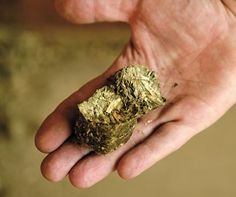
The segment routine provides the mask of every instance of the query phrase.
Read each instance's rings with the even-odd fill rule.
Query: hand
[[[75,23],[91,23],[103,21],[122,21],[128,23],[131,28],[131,38],[122,53],[107,71],[81,88],[58,106],[43,123],[36,136],[36,145],[39,150],[49,154],[42,163],[41,169],[44,176],[51,181],[58,181],[62,179],[68,174],[71,182],[74,186],[81,188],[89,187],[106,177],[116,169],[121,177],[127,179],[133,178],[150,167],[158,161],[179,148],[192,137],[212,124],[224,114],[236,102],[236,17],[228,5],[220,0],[212,1],[178,0],[174,1],[168,0],[119,0],[115,1],[103,0],[84,1],[80,0],[57,0],[56,5],[60,13],[65,17]],[[150,69],[156,71],[160,79],[162,94],[167,98],[168,102],[164,108],[152,112],[140,120],[129,142],[111,154],[103,155],[89,154],[89,150],[67,140],[73,131],[71,128],[76,104],[86,99],[93,94],[96,89],[102,86],[111,74],[129,64],[143,64],[148,65]]]

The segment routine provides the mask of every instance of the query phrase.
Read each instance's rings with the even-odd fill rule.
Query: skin
[[[42,174],[50,181],[59,181],[68,175],[72,184],[79,188],[89,188],[116,170],[123,179],[132,179],[149,168],[158,161],[178,149],[191,138],[211,125],[221,117],[236,102],[236,21],[235,12],[236,2],[232,0],[223,1],[217,0],[144,0],[118,0],[114,1],[104,0],[56,0],[56,6],[59,13],[72,22],[80,24],[105,21],[109,22],[120,21],[128,23],[131,28],[131,38],[120,55],[105,72],[85,85],[60,104],[47,118],[37,132],[35,140],[38,149],[48,154],[41,165]],[[98,88],[104,84],[108,76],[125,66],[134,63],[148,65],[150,69],[157,72],[161,82],[162,94],[167,98],[168,102],[166,106],[147,115],[140,120],[129,142],[117,150],[107,155],[89,154],[90,150],[65,140],[73,133],[71,128],[76,104],[88,98]]]

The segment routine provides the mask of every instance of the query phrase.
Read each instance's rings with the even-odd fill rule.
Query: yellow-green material
[[[92,97],[78,105],[78,111],[75,129],[76,136],[79,144],[86,144],[97,153],[102,154],[106,154],[115,150],[120,146],[126,143],[129,139],[137,122],[137,119],[150,111],[162,106],[165,104],[165,99],[161,96],[159,83],[155,72],[151,71],[146,67],[141,65],[130,65],[117,72],[108,79],[107,85],[97,90]]]

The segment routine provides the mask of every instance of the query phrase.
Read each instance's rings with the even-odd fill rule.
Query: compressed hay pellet
[[[130,65],[117,72],[107,80],[107,85],[97,90],[88,100],[78,104],[75,128],[76,137],[79,144],[85,144],[98,154],[106,154],[115,150],[122,145],[126,143],[129,139],[137,122],[137,119],[150,111],[162,106],[165,104],[165,100],[161,95],[159,82],[155,73],[144,66],[138,65]]]

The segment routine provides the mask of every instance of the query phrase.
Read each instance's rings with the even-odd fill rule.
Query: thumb
[[[116,21],[124,22],[128,22],[135,8],[138,1],[139,0],[82,0],[55,0],[55,2],[56,8],[61,15],[70,21],[76,23],[80,24],[100,22],[118,22]]]

